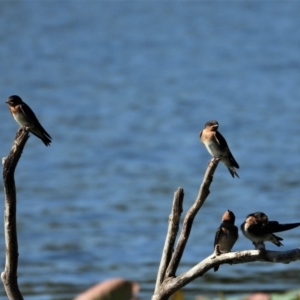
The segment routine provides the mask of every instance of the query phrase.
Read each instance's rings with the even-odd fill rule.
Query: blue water
[[[295,1],[280,2],[276,1],[191,1],[187,2],[155,1],[0,1],[0,98],[2,102],[0,117],[2,121],[0,151],[3,158],[9,152],[18,126],[12,118],[5,103],[8,96],[18,94],[29,104],[54,140],[48,149],[34,136],[30,137],[16,171],[16,181],[18,197],[19,278],[20,288],[26,299],[70,299],[93,284],[112,277],[123,277],[138,281],[141,286],[140,299],[151,299],[167,227],[174,191],[180,186],[185,189],[184,215],[195,199],[210,157],[197,136],[207,120],[217,119],[234,155],[240,166],[240,179],[232,179],[227,169],[220,164],[215,175],[209,198],[195,219],[193,229],[177,274],[187,270],[212,253],[214,236],[224,210],[231,209],[235,214],[239,226],[247,214],[263,210],[271,219],[286,222],[299,222],[300,160],[300,34],[300,3]],[[216,296],[218,291],[224,291],[226,295],[257,290],[281,291],[299,287],[299,261],[287,265],[256,263],[230,266],[223,265],[217,273],[211,271],[184,288],[185,294],[192,299],[199,294]],[[299,247],[300,228],[282,233],[285,250]],[[241,234],[233,250],[253,249],[252,244]],[[0,263],[4,269],[5,251],[3,229],[0,233]],[[7,298],[0,283],[0,300]],[[267,249],[278,250],[276,246],[267,244]]]

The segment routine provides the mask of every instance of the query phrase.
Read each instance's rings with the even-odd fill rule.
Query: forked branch
[[[157,294],[161,290],[161,286],[168,277],[174,277],[186,245],[192,227],[193,221],[197,213],[202,206],[210,192],[209,188],[213,179],[213,175],[220,160],[220,158],[213,158],[209,164],[202,183],[200,187],[198,195],[193,205],[187,213],[183,223],[183,227],[174,253],[172,254],[179,228],[180,218],[182,211],[182,205],[184,193],[182,188],[178,188],[174,195],[172,210],[171,214],[169,218],[169,223],[167,235],[159,268],[154,295]]]
[[[174,195],[173,206],[169,221],[169,226],[158,275],[154,294],[151,300],[167,300],[172,294],[192,281],[206,273],[210,269],[222,264],[238,264],[250,262],[259,261],[278,263],[288,263],[293,261],[300,260],[300,249],[296,249],[282,252],[274,251],[266,251],[265,249],[257,250],[249,250],[216,255],[215,250],[213,254],[206,258],[189,270],[177,276],[175,275],[186,245],[190,234],[194,219],[197,213],[202,206],[210,192],[209,190],[213,177],[214,172],[220,160],[219,158],[213,158],[210,162],[207,169],[197,197],[194,203],[188,211],[183,222],[183,226],[173,256],[172,251],[178,231],[183,199],[183,189],[179,188]]]
[[[209,188],[212,182],[214,173],[221,158],[213,158],[210,162],[207,169],[202,183],[200,187],[198,195],[194,203],[191,207],[187,213],[183,223],[183,227],[180,235],[178,241],[176,248],[166,272],[165,277],[174,277],[182,256],[190,234],[194,219],[196,215],[204,203],[206,199],[210,192]]]

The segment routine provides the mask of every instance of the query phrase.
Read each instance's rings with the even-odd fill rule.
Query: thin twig
[[[15,140],[9,155],[6,159],[3,159],[3,177],[5,196],[5,215],[4,222],[5,232],[6,254],[5,269],[1,274],[1,278],[3,282],[7,295],[10,300],[22,300],[23,298],[18,286],[17,278],[18,256],[18,243],[17,238],[16,215],[16,193],[14,176],[14,172],[25,145],[29,137],[29,130],[25,127],[21,127],[17,132]]]
[[[178,188],[174,195],[171,216],[170,214],[169,220],[169,224],[166,238],[164,246],[161,260],[158,272],[156,284],[155,291],[156,292],[165,277],[165,273],[171,258],[176,238],[179,228],[180,217],[182,212],[182,205],[184,196],[184,192],[182,188]]]

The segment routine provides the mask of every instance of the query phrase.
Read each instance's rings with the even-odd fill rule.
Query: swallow
[[[245,237],[252,241],[256,248],[258,248],[258,245],[263,244],[264,249],[264,242],[268,241],[273,243],[279,247],[284,245],[280,242],[284,239],[272,233],[280,232],[292,229],[299,226],[300,223],[279,224],[279,222],[275,221],[269,221],[267,215],[262,212],[258,212],[249,214],[246,218],[245,222],[241,224],[241,229]]]
[[[38,120],[34,113],[28,105],[22,101],[22,100],[19,96],[15,95],[12,95],[14,96],[10,96],[7,100],[6,103],[8,103],[11,114],[19,125],[22,126],[28,127],[30,132],[36,136],[41,139],[46,146],[49,146],[52,138],[42,126]]]
[[[205,146],[208,151],[212,156],[216,158],[220,157],[222,161],[228,169],[232,177],[236,176],[239,177],[235,169],[240,167],[239,166],[232,154],[225,139],[218,130],[219,125],[217,121],[213,120],[207,122],[204,129],[200,133],[200,140]]]
[[[229,210],[228,210],[223,214],[222,218],[222,222],[215,235],[214,247],[216,250],[216,245],[218,245],[218,249],[219,253],[218,254],[226,253],[230,252],[233,246],[237,240],[238,238],[238,230],[237,226],[234,225],[235,221],[235,216],[233,212]],[[213,268],[215,272],[219,269],[219,265],[218,265]]]

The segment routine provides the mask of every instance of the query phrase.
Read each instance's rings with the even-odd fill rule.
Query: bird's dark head
[[[14,107],[18,105],[23,103],[22,99],[18,96],[17,95],[13,95],[11,96],[7,99],[6,104],[7,102],[9,106]]]
[[[235,216],[233,212],[229,210],[228,210],[223,214],[222,221],[223,222],[227,222],[233,224],[235,223]]]
[[[215,120],[211,120],[207,122],[206,121],[205,128],[208,128],[212,131],[217,131],[219,126],[218,122]]]

